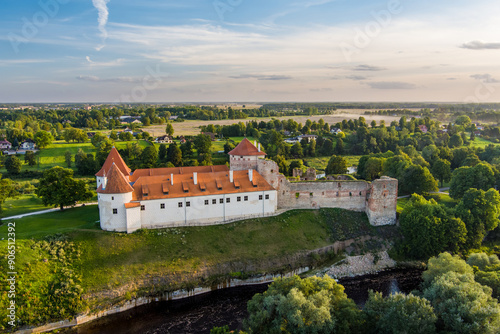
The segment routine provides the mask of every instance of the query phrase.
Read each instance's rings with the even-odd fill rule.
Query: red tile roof
[[[132,175],[129,177],[131,182],[137,181],[140,177],[151,176],[170,176],[171,173],[175,175],[180,174],[189,174],[192,176],[193,172],[199,173],[203,173],[218,172],[227,171],[230,169],[225,165],[217,165],[215,166],[201,166],[179,167],[165,168],[143,169],[139,169],[134,171]]]
[[[108,174],[110,169],[113,164],[113,163],[117,165],[123,175],[128,176],[130,175],[131,170],[126,164],[118,152],[115,147],[113,147],[110,152],[103,166],[95,176],[103,177],[104,176]]]
[[[244,138],[233,150],[229,152],[229,155],[244,156],[264,156],[267,154],[259,150],[246,138]]]
[[[107,181],[106,186],[103,190],[102,184],[96,192],[103,194],[117,194],[133,192],[134,190],[120,170],[117,165],[113,163],[107,175]]]
[[[192,173],[178,174],[174,175],[173,180],[173,185],[171,184],[170,175],[147,176],[141,177],[133,184],[134,191],[133,196],[133,201],[151,200],[156,199],[189,197],[211,195],[219,195],[263,191],[275,190],[257,171],[253,170],[253,182],[250,182],[247,169],[242,171],[233,171],[233,182],[230,182],[229,175],[229,171],[198,173],[197,178],[198,184],[195,186]],[[146,197],[142,190],[143,185],[147,185],[149,190]],[[168,194],[164,191],[168,188]]]
[[[138,202],[132,202],[130,203],[125,203],[125,208],[128,208],[126,209],[131,208],[139,207],[142,205]]]

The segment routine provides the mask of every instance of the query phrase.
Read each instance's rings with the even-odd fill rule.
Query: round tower
[[[113,163],[110,168],[105,177],[106,182],[101,183],[101,184],[97,190],[98,196],[98,201],[100,220],[100,225],[103,230],[114,231],[127,232],[127,219],[126,204],[132,200],[133,188],[115,163]]]
[[[263,158],[267,155],[260,150],[260,142],[257,147],[253,144],[245,137],[233,150],[228,153],[230,157],[230,170],[240,170],[257,169],[257,165],[258,159]]]

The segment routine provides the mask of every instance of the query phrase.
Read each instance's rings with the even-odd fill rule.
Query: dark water
[[[109,333],[132,334],[138,333],[151,334],[162,334],[209,333],[214,326],[229,325],[231,330],[241,329],[243,319],[247,317],[246,304],[254,294],[264,292],[267,288],[267,284],[233,288],[215,291],[202,295],[176,301],[159,302],[143,306],[118,314],[103,318],[82,326],[64,331],[67,334],[105,334]],[[339,280],[340,284],[344,285],[346,294],[361,306],[366,300],[370,289],[381,292],[385,295],[398,291],[408,293],[417,288],[421,281],[421,270],[412,269],[410,270],[397,270],[389,271],[376,275],[371,275]]]

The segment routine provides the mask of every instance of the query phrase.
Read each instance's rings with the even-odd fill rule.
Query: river
[[[104,318],[64,331],[65,334],[137,334],[162,334],[209,333],[211,328],[218,326],[229,325],[231,330],[241,329],[243,319],[247,316],[246,305],[254,294],[264,292],[267,288],[267,284],[239,287],[215,291],[202,295],[175,301],[157,302]],[[406,293],[418,288],[422,271],[417,269],[408,270],[393,270],[374,275],[369,275],[338,280],[340,284],[344,285],[346,294],[356,302],[360,307],[365,303],[370,289],[381,292],[385,295],[399,291]]]

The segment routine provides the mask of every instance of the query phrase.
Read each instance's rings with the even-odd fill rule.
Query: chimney
[[[257,143],[255,139],[254,144],[254,146],[257,146]]]
[[[251,183],[253,180],[253,171],[254,170],[250,169],[248,170],[249,180]]]
[[[229,172],[229,178],[231,183],[233,183],[233,172],[231,169]]]
[[[171,179],[171,184],[173,187],[174,181],[173,179],[174,175],[174,174],[171,174],[170,181]]]
[[[198,181],[197,183],[197,172],[193,172],[193,180],[195,185],[197,185]]]
[[[261,150],[261,145],[259,142],[258,147],[258,152],[262,151]]]

